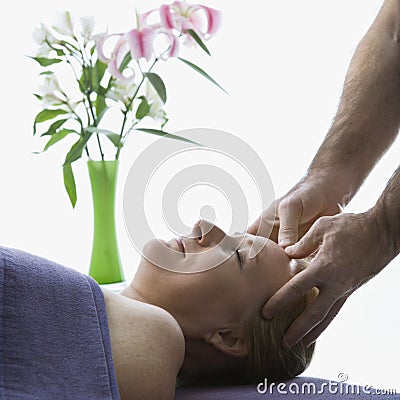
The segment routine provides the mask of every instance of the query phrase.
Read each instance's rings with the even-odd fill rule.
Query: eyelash
[[[236,254],[239,261],[239,264],[241,269],[243,268],[242,259],[242,258],[238,250],[236,250]]]

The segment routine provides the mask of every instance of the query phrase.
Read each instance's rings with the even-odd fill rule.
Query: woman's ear
[[[242,332],[237,328],[224,328],[216,331],[210,336],[205,341],[213,345],[216,349],[229,356],[239,358],[245,358],[248,354],[248,349],[247,344],[244,339]]]

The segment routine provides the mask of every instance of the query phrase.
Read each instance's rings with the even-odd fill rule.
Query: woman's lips
[[[176,239],[176,243],[177,241],[179,251],[183,253],[184,254],[185,254],[185,250],[184,239],[181,237],[180,237]]]
[[[169,240],[168,242],[162,241],[164,243],[171,249],[177,252],[179,252],[183,254],[185,257],[185,238],[183,237],[177,237],[179,238],[174,238]]]

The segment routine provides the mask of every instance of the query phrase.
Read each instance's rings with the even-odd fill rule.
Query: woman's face
[[[166,309],[177,319],[186,335],[195,337],[218,326],[238,324],[245,313],[260,309],[263,303],[293,276],[289,257],[276,243],[265,238],[247,234],[227,235],[219,228],[202,219],[194,226],[190,237],[175,239],[165,242],[157,240],[150,241],[143,249],[143,257],[132,285],[137,288],[141,295],[151,303]]]

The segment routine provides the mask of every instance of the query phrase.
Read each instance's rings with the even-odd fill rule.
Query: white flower
[[[147,81],[146,88],[146,98],[150,106],[149,112],[147,115],[157,122],[165,123],[166,119],[166,114],[163,108],[164,104],[152,84]]]
[[[35,53],[35,57],[40,57],[49,58],[50,54],[50,53],[53,49],[46,44],[45,42],[44,44],[39,47]]]
[[[65,35],[74,36],[74,31],[73,33],[74,26],[74,22],[71,15],[69,11],[64,11],[66,12],[59,13],[59,20],[58,24],[54,25],[53,28],[55,30],[59,33]]]
[[[35,28],[32,34],[33,40],[39,45],[43,45],[49,43],[53,43],[57,42],[53,35],[49,29],[45,24],[41,23],[39,28]]]
[[[114,80],[110,89],[107,93],[107,97],[116,101],[120,100],[126,104],[128,100],[135,94],[137,88],[137,84],[132,80],[119,80]]]
[[[53,74],[43,75],[43,79],[39,87],[39,91],[42,96],[49,96],[56,95],[55,91],[62,95],[63,92],[58,81],[57,77]]]
[[[69,99],[67,99],[66,104],[65,102],[62,108],[69,112],[76,112],[77,108],[81,102],[79,101],[73,101]]]
[[[50,94],[43,96],[41,100],[42,102],[43,108],[46,108],[55,106],[59,106],[64,104],[60,98],[57,95],[53,94]]]
[[[81,34],[84,39],[85,43],[87,43],[91,38],[95,25],[95,18],[92,16],[88,16],[84,17],[81,17],[80,21],[81,25]]]

